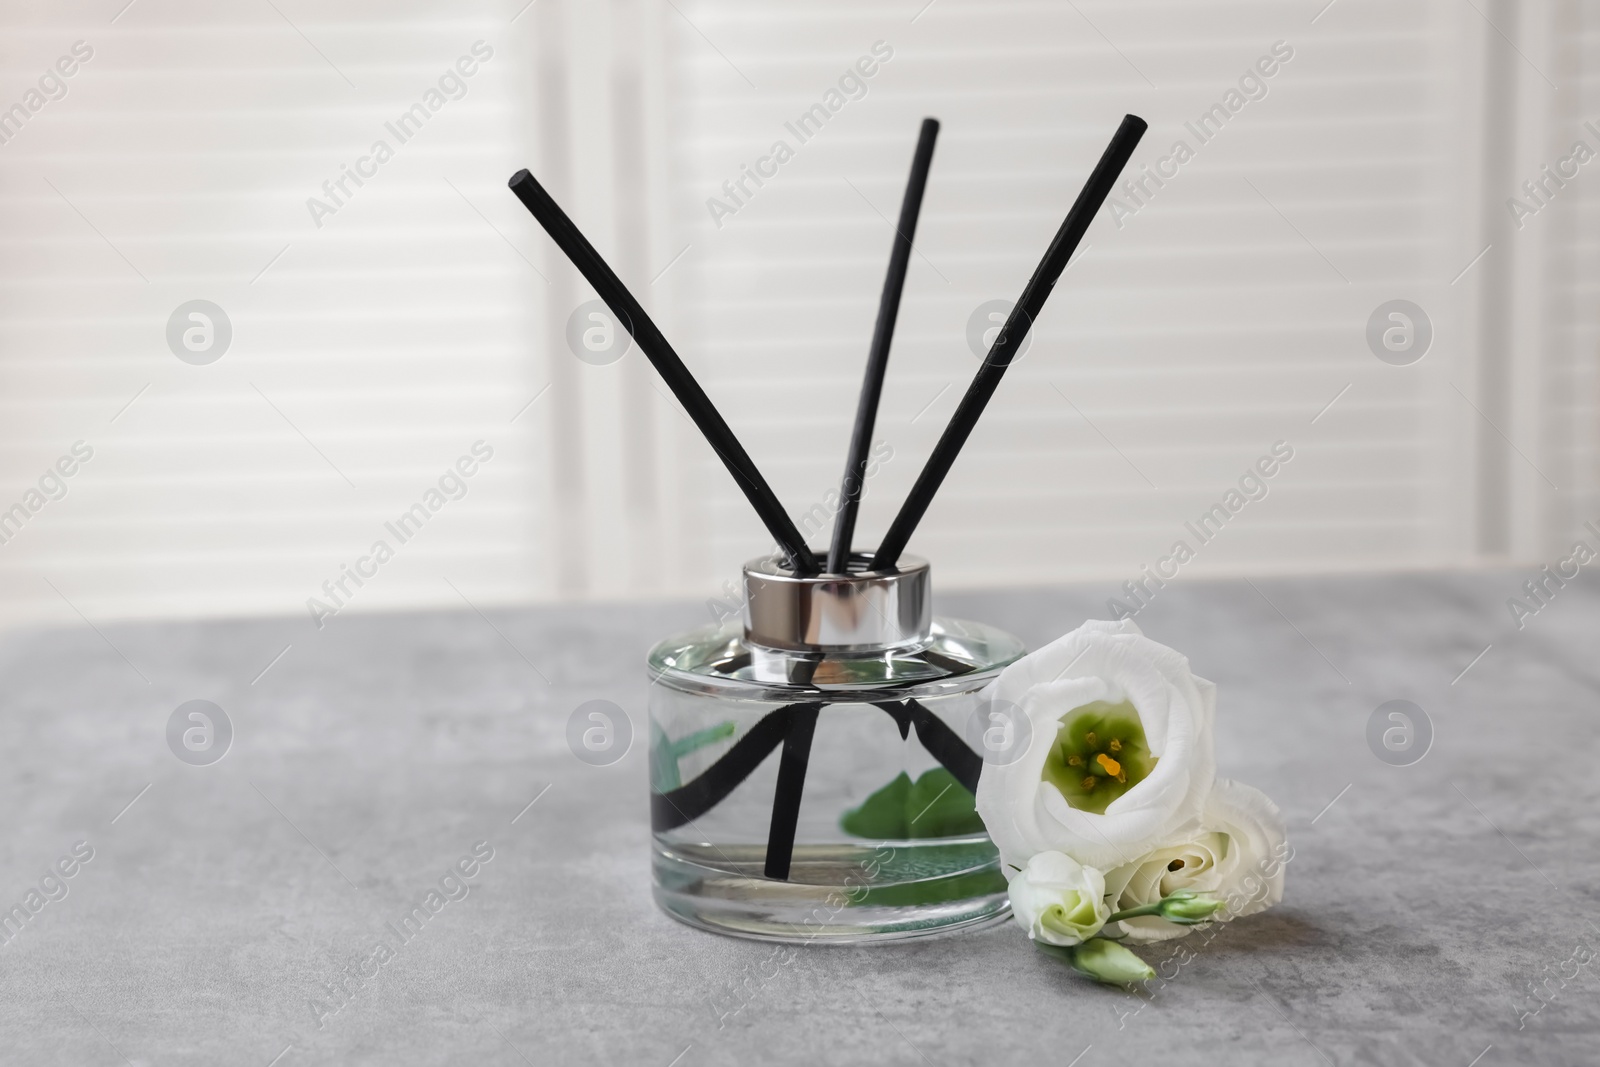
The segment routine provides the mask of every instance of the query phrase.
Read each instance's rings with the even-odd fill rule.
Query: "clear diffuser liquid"
[[[848,941],[926,935],[1003,917],[1008,903],[996,853],[971,807],[976,758],[965,743],[984,686],[1024,650],[1016,639],[988,626],[937,619],[926,647],[864,656],[801,656],[750,649],[737,625],[702,630],[663,643],[651,652],[651,755],[655,896],[667,913],[691,924],[729,934],[792,941]],[[773,743],[797,708],[816,710],[786,877],[772,878],[767,854],[784,745]]]

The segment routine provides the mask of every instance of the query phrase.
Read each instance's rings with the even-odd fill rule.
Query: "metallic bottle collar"
[[[930,569],[926,560],[904,554],[892,569],[869,571],[869,554],[853,554],[846,575],[795,576],[778,556],[752,560],[744,566],[744,626],[747,643],[761,648],[804,653],[876,652],[920,646],[930,641],[932,621]]]

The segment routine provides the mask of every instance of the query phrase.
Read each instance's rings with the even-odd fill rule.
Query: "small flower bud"
[[[1072,966],[1081,973],[1099,982],[1108,984],[1125,985],[1140,981],[1146,981],[1156,978],[1155,972],[1140,958],[1128,949],[1113,941],[1101,938],[1094,938],[1070,949]]]
[[[1158,906],[1158,913],[1162,918],[1177,924],[1190,925],[1209,921],[1224,905],[1224,901],[1211,895],[1187,890],[1179,890],[1162,899]]]

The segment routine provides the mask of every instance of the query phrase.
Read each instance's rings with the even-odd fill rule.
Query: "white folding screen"
[[[661,323],[800,523],[823,544],[916,127],[925,114],[943,122],[896,337],[859,541],[869,546],[890,519],[971,375],[984,304],[1014,299],[1124,111],[1151,121],[1124,188],[1098,219],[910,548],[935,560],[942,586],[1135,577],[1185,539],[1196,551],[1184,574],[1410,567],[1542,558],[1596,507],[1596,165],[1586,166],[1532,218],[1514,219],[1505,202],[1600,119],[1600,27],[1581,5],[1496,2],[996,3],[957,0],[842,6],[690,0],[204,5],[188,0],[13,5],[0,15],[0,107],[23,106],[0,142],[0,405],[0,509],[25,504],[0,548],[1,621],[266,612],[308,614],[307,599],[344,610],[643,595],[713,595],[770,542],[731,481],[634,348],[616,361],[583,348],[591,292],[504,188],[511,171],[530,165]],[[168,318],[193,299],[220,305],[233,328],[228,352],[204,366],[183,362],[168,343]],[[1386,364],[1368,347],[1368,318],[1395,299],[1424,308],[1433,341],[1420,362]],[[1190,530],[1281,440],[1294,454],[1204,543]],[[81,439],[95,454],[62,481],[67,495],[30,509],[28,492]],[[79,40],[92,55],[47,78]]]
[[[1426,364],[1397,374],[1364,350],[1360,330],[1371,307],[1394,295],[1436,305],[1449,260],[1440,213],[1419,193],[1445,167],[1441,56],[1429,55],[1435,12],[1423,6],[1331,11],[1319,25],[1282,5],[1004,4],[853,8],[819,24],[796,5],[788,18],[758,17],[736,3],[698,3],[685,11],[709,40],[684,67],[681,207],[698,236],[688,268],[696,355],[789,501],[820,500],[835,480],[917,119],[931,113],[944,122],[907,287],[879,432],[894,451],[869,493],[862,526],[868,543],[890,517],[976,366],[966,327],[978,305],[1015,296],[1124,111],[1139,112],[1152,126],[1132,165],[1177,173],[1102,214],[921,529],[913,548],[936,560],[946,584],[1135,575],[1280,439],[1295,457],[1194,565],[1262,569],[1419,563],[1459,551],[1446,532],[1448,464],[1439,461],[1443,399]],[[793,122],[877,42],[893,58],[803,146]],[[795,155],[730,218],[704,205],[776,140],[795,145]],[[715,567],[728,571],[761,541],[724,485],[712,539]],[[1192,125],[1244,78],[1253,95],[1218,133]],[[1349,384],[1349,393],[1313,427],[1310,420]],[[1163,163],[1183,141],[1194,158]]]
[[[529,342],[541,298],[535,246],[505,236],[505,179],[525,157],[526,39],[498,4],[264,3],[248,5],[123,0],[123,4],[12,4],[5,10],[3,100],[16,99],[63,55],[88,51],[62,95],[34,113],[0,149],[1,285],[4,506],[10,506],[78,439],[94,456],[0,551],[0,582],[6,619],[302,612],[312,598],[335,610],[450,602],[515,599],[552,592],[538,565],[550,503],[539,405],[511,420],[549,377]],[[168,318],[197,298],[223,309],[232,341],[182,361],[168,345]],[[205,324],[179,317],[201,348]],[[396,534],[385,526],[422,504]]]
[[[1600,519],[1600,450],[1600,377],[1597,373],[1595,201],[1600,152],[1600,97],[1594,89],[1600,62],[1594,6],[1572,3],[1529,5],[1502,3],[1473,14],[1490,29],[1479,96],[1484,259],[1474,287],[1473,326],[1478,333],[1476,478],[1479,484],[1478,541],[1487,557],[1542,564],[1565,554],[1586,523]]]
[[[1587,519],[1600,512],[1600,376],[1595,365],[1600,362],[1600,323],[1595,309],[1600,308],[1600,176],[1593,176],[1576,199],[1578,214],[1571,228],[1573,276],[1563,310],[1567,340],[1565,349],[1573,367],[1570,394],[1578,420],[1571,463],[1582,516]],[[1600,127],[1600,12],[1592,5],[1584,6],[1579,35],[1572,37],[1580,46],[1578,69],[1582,88],[1575,110],[1584,117],[1584,130],[1593,134],[1592,124]],[[1588,143],[1600,152],[1600,134]]]
[[[1600,9],[1591,3],[1558,8],[1550,57],[1564,89],[1544,94],[1551,101],[1549,127],[1542,150],[1526,161],[1527,178],[1547,164],[1579,170],[1564,186],[1553,186],[1556,197],[1531,217],[1517,211],[1527,230],[1543,225],[1551,243],[1542,306],[1534,311],[1549,323],[1549,351],[1552,370],[1535,417],[1548,415],[1555,432],[1552,461],[1557,480],[1568,489],[1561,496],[1565,505],[1551,517],[1551,537],[1555,547],[1566,547],[1583,523],[1600,523],[1600,331],[1596,313],[1600,311]],[[1579,142],[1590,152],[1585,163],[1577,163]],[[1516,192],[1528,203],[1520,187]]]

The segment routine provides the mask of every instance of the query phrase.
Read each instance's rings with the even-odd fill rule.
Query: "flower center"
[[[1065,717],[1044,766],[1043,779],[1056,787],[1072,808],[1102,815],[1110,803],[1147,777],[1159,759],[1151,755],[1137,710],[1127,700],[1116,704],[1098,701],[1074,709]]]

